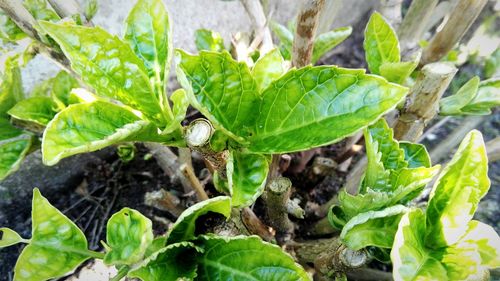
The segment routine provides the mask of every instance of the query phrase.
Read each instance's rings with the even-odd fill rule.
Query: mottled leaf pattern
[[[22,134],[22,135],[12,138],[4,140],[0,140],[0,180],[2,180],[9,175],[14,172],[19,168],[22,161],[28,152],[31,146],[32,142],[32,136],[27,134]]]
[[[427,228],[426,241],[426,245],[432,248],[438,248],[454,244],[466,232],[469,222],[474,214],[480,200],[487,192],[490,186],[490,182],[487,176],[488,167],[487,164],[486,151],[481,133],[474,130],[468,134],[462,142],[454,156],[441,173],[432,190],[427,210],[426,222]]]
[[[22,82],[20,69],[17,62],[18,56],[12,56],[7,58],[5,62],[4,71],[2,79],[2,83],[0,87],[0,118],[8,117],[7,112],[11,108],[18,102],[22,100],[24,97],[22,86]]]
[[[431,167],[431,160],[427,151],[424,145],[402,141],[398,143],[400,147],[404,152],[404,159],[408,164],[408,168],[412,168],[425,167],[427,168]]]
[[[210,51],[221,52],[225,49],[223,40],[219,33],[215,32],[211,30],[203,29],[199,29],[195,31],[195,44],[198,51]]]
[[[244,207],[253,204],[257,198],[261,195],[265,186],[267,175],[269,168],[269,162],[266,156],[258,154],[250,154],[237,151],[231,151],[228,163],[228,177],[232,200],[232,205],[236,207]]]
[[[49,203],[40,193],[38,189],[34,189],[33,194],[32,229],[32,236],[30,244],[24,248],[16,263],[15,270],[14,280],[23,281],[38,281],[61,277],[75,269],[82,263],[89,258],[86,238],[79,228],[58,210]]]
[[[94,151],[119,142],[126,141],[153,141],[158,140],[156,127],[146,121],[142,120],[133,113],[125,108],[121,106],[106,102],[100,101],[71,105],[62,111],[48,124],[43,136],[42,145],[43,162],[47,165],[54,165],[61,159],[75,154]]]
[[[151,220],[146,217],[139,212],[129,208],[124,208],[113,215],[107,222],[106,235],[106,243],[109,249],[104,258],[104,263],[111,265],[131,265],[141,260],[144,256],[146,249],[153,241],[153,237],[152,224]]]
[[[252,74],[257,84],[258,91],[261,91],[269,86],[270,83],[280,77],[285,72],[284,63],[283,57],[278,49],[273,49],[273,50],[261,57],[257,61],[252,69]]]
[[[6,247],[17,244],[23,241],[23,240],[19,235],[19,234],[11,229],[3,227],[4,228],[0,228],[0,249]]]
[[[80,75],[84,81],[96,90],[96,94],[116,99],[131,107],[139,110],[160,126],[166,123],[160,102],[156,96],[149,82],[148,72],[142,60],[138,58],[130,47],[115,36],[111,35],[99,27],[85,27],[51,23],[43,21],[39,23],[43,28],[60,46],[64,53],[71,62],[72,69]]]

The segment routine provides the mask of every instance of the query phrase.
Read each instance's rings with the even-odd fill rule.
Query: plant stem
[[[432,14],[432,13],[438,2],[438,0],[413,0],[410,5],[409,9],[397,31],[398,37],[400,44],[402,53],[405,53],[407,50],[417,46],[418,42],[421,40],[428,22]]]
[[[215,171],[217,171],[220,176],[225,179],[227,177],[226,172],[226,163],[228,155],[226,151],[217,152],[212,150],[210,146],[210,140],[215,130],[209,120],[202,118],[194,120],[190,123],[186,130],[185,135],[185,139],[188,146],[192,149],[199,152],[213,167]]]
[[[189,180],[196,194],[199,201],[203,201],[209,199],[209,198],[205,191],[203,186],[200,182],[198,178],[196,176],[191,166],[190,166],[186,164],[182,164],[180,167],[181,172],[183,173],[185,177]]]
[[[438,62],[426,65],[422,69],[414,85],[411,89],[406,99],[406,103],[394,127],[394,137],[399,140],[403,140],[416,142],[422,134],[425,127],[432,118],[437,114],[439,107],[439,101],[457,71],[457,69],[451,64]]]
[[[401,22],[402,18],[401,11],[401,7],[403,0],[381,0],[379,9],[381,14],[386,18],[394,29],[397,30]]]
[[[323,8],[325,4],[325,0],[306,0],[303,4],[297,19],[296,32],[294,38],[292,49],[292,66],[299,68],[309,65],[311,61],[315,38],[320,16],[320,12]]]
[[[428,46],[424,49],[420,63],[420,65],[425,65],[439,60],[449,52],[460,40],[470,27],[488,1],[489,0],[460,0],[451,13],[448,20],[444,26],[431,40]]]
[[[183,187],[185,193],[188,193],[193,190],[189,180],[188,180],[180,170],[180,164],[176,155],[166,146],[159,143],[143,143],[150,151],[150,152],[156,160],[158,164],[165,173],[171,178],[171,182],[175,183],[179,181]]]
[[[292,183],[288,178],[280,177],[276,177],[267,184],[263,198],[266,204],[266,207],[268,222],[276,231],[276,239],[279,244],[284,244],[292,238],[294,227],[288,216],[288,212],[287,207],[290,196]]]
[[[255,33],[255,38],[260,38],[261,42],[260,50],[261,56],[267,53],[274,48],[271,33],[268,26],[268,22],[264,13],[263,8],[259,0],[240,0],[249,16],[254,27]]]
[[[90,250],[87,250],[86,255],[96,259],[104,259],[105,254],[103,253]]]
[[[17,0],[0,0],[0,7],[16,24],[20,29],[30,37],[38,41],[42,41],[41,39],[42,35],[39,34],[34,27],[37,25],[36,19],[35,19],[23,5],[21,1]]]
[[[76,1],[72,0],[48,0],[49,3],[58,15],[62,18],[72,17],[72,16],[77,14],[81,16],[82,21],[86,24],[90,23],[89,22],[85,16],[80,6]]]
[[[110,279],[108,280],[111,281],[119,281],[126,276],[129,270],[130,270],[129,266],[124,266],[120,268],[117,274],[117,275]]]

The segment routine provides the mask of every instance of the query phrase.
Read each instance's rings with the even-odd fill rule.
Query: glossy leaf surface
[[[246,237],[244,236],[230,237],[202,236],[200,241],[205,251],[199,258],[198,279],[207,281],[216,280],[230,280],[253,281],[257,280],[276,281],[286,280],[291,281],[306,280],[310,280],[304,269],[294,262],[293,258],[283,251],[277,246],[263,241],[259,238],[255,236]],[[264,259],[262,255],[266,255]]]
[[[0,141],[16,137],[22,134],[23,132],[22,130],[18,128],[13,126],[7,118],[0,118]]]
[[[431,167],[431,160],[427,150],[424,145],[402,141],[400,141],[399,144],[400,148],[404,150],[404,159],[408,164],[408,168],[413,168],[424,167],[428,168]]]
[[[17,56],[12,56],[7,58],[5,62],[4,71],[2,79],[2,83],[0,87],[0,118],[7,117],[7,111],[24,98],[20,68],[19,68],[17,60]]]
[[[371,211],[362,213],[349,220],[342,230],[340,237],[345,244],[350,248],[354,250],[359,250],[368,246],[373,246],[385,248],[391,248],[395,234],[397,230],[400,218],[407,209],[407,208],[401,205],[395,205],[379,211]]]
[[[447,273],[440,261],[432,256],[426,248],[423,235],[426,231],[425,226],[425,215],[422,210],[417,209],[407,213],[401,218],[391,251],[391,260],[393,264],[393,278],[396,280],[448,280]]]
[[[259,58],[252,69],[252,74],[257,84],[258,91],[261,91],[269,86],[270,83],[278,78],[285,72],[284,63],[283,57],[278,49],[274,49],[263,56]]]
[[[257,198],[261,195],[265,186],[267,176],[269,168],[269,161],[264,155],[243,153],[238,151],[231,151],[228,163],[231,167],[228,167],[228,177],[232,200],[232,205],[236,207],[245,207],[254,203]]]
[[[344,41],[348,37],[352,34],[352,29],[349,25],[349,27],[343,27],[337,28],[328,32],[323,33],[317,36],[314,41],[314,45],[311,63],[314,64],[325,54],[332,49]]]
[[[395,32],[388,22],[383,17],[380,13],[374,12],[371,16],[368,22],[365,30],[364,49],[367,63],[372,74],[380,74],[380,67],[385,63],[396,63],[400,62],[400,54],[399,43]]]
[[[53,118],[57,112],[57,105],[52,99],[48,97],[33,97],[23,100],[19,102],[7,112],[10,115],[16,119],[33,123],[44,126],[48,124]]]
[[[173,115],[173,119],[169,125],[163,130],[162,134],[167,134],[172,132],[177,129],[180,129],[182,121],[185,119],[187,110],[189,106],[189,99],[185,90],[183,89],[179,89],[174,91],[170,97],[173,104],[172,111]]]
[[[469,133],[462,142],[454,156],[441,173],[432,190],[427,210],[426,222],[427,228],[426,241],[426,245],[432,248],[438,248],[454,244],[466,232],[468,224],[474,214],[480,200],[488,191],[490,184],[487,174],[488,167],[487,164],[486,152],[481,132],[473,130]]]
[[[77,80],[72,76],[64,71],[60,71],[55,77],[51,79],[51,83],[50,96],[61,106],[65,106],[69,105],[69,96],[73,88],[78,88],[79,84]]]
[[[39,22],[43,28],[60,46],[64,53],[71,62],[72,69],[80,75],[84,81],[96,90],[96,94],[116,99],[131,107],[139,110],[145,114],[150,120],[155,122],[159,125],[165,125],[165,120],[160,103],[149,82],[148,71],[142,60],[138,58],[130,47],[115,36],[111,35],[99,27],[90,27],[74,26],[44,22]]]
[[[384,63],[379,67],[380,75],[387,79],[388,81],[399,84],[404,84],[406,80],[412,73],[416,68],[419,62],[409,61],[407,62],[388,62]]]
[[[191,104],[212,122],[215,127],[223,130],[230,136],[235,137],[247,135],[251,125],[255,122],[255,108],[258,104],[259,96],[256,83],[252,76],[248,67],[245,63],[236,61],[226,52],[218,53],[203,51],[198,55],[190,55],[181,50],[177,50],[177,74],[179,81],[190,97]]]
[[[476,95],[473,100],[469,102],[469,104],[461,109],[464,114],[471,115],[484,115],[491,114],[491,108],[493,108],[500,105],[500,78],[493,78],[488,80],[482,81],[479,85],[478,91]]]
[[[475,76],[466,83],[454,94],[450,96],[440,99],[440,115],[452,115],[461,113],[461,109],[471,102],[473,100],[477,93],[480,81],[479,77]]]
[[[206,29],[199,29],[195,31],[195,44],[198,51],[210,51],[221,52],[225,49],[223,40],[219,33]]]
[[[24,134],[13,138],[2,140],[0,140],[0,180],[2,180],[9,175],[17,170],[20,166],[24,158],[27,154],[31,146],[32,142],[32,136],[30,135]]]
[[[196,276],[197,265],[196,262],[197,255],[204,250],[189,242],[181,242],[179,243],[171,244],[157,251],[150,256],[138,265],[137,268],[130,271],[127,276],[133,278],[138,278],[144,281],[176,281],[180,279],[185,280],[193,280]]]
[[[42,151],[44,163],[48,165],[53,165],[61,159],[75,154],[94,151],[116,143],[124,141],[147,140],[154,140],[153,135],[157,129],[152,124],[139,118],[135,114],[121,106],[106,102],[100,101],[89,103],[75,104],[68,107],[62,111],[48,124],[43,136],[42,145]]]
[[[109,265],[131,265],[141,260],[144,256],[146,249],[153,241],[153,237],[152,224],[151,220],[146,217],[139,212],[129,208],[124,208],[113,215],[107,222],[106,235],[106,244],[110,247],[104,258],[104,262]]]
[[[0,228],[0,249],[6,247],[17,244],[23,241],[23,240],[19,235],[18,233],[11,229],[7,228],[3,227],[5,228]]]
[[[137,56],[143,60],[149,75],[154,81],[157,93],[158,100],[163,101],[165,85],[168,79],[168,73],[172,56],[172,39],[171,28],[168,14],[162,0],[139,0],[131,10],[125,22],[126,24],[124,39],[132,48]]]
[[[167,235],[167,244],[171,244],[190,240],[195,238],[196,220],[201,216],[210,212],[218,213],[228,218],[231,212],[231,199],[226,196],[219,196],[198,203],[185,210],[170,229]]]
[[[40,193],[38,189],[34,189],[33,194],[32,227],[32,236],[30,244],[24,248],[16,263],[15,270],[14,280],[23,281],[38,281],[61,277],[77,268],[82,263],[89,258],[86,238],[79,228],[58,210],[49,203]]]
[[[496,231],[490,226],[484,223],[475,220],[471,220],[473,221],[469,222],[468,228],[464,236],[460,238],[459,245],[462,244],[462,248],[468,247],[466,245],[470,244],[474,245],[481,258],[481,264],[491,269],[500,267],[500,238]]]
[[[380,77],[364,74],[363,70],[346,69],[333,66],[316,66],[292,70],[275,81],[261,94],[262,98],[254,132],[248,139],[250,143],[249,149],[254,152],[265,153],[283,153],[303,150],[333,143],[345,137],[350,135],[375,121],[383,114],[396,106],[407,93],[407,89],[398,85],[389,83]]]

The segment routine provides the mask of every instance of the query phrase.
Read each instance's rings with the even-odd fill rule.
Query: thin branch
[[[38,41],[42,41],[42,35],[39,34],[34,27],[37,25],[36,19],[35,19],[23,5],[21,1],[17,0],[0,0],[0,7],[16,24],[20,29],[30,37]]]
[[[186,164],[182,164],[180,167],[181,172],[183,173],[185,177],[189,180],[196,194],[199,201],[203,201],[209,199],[209,198],[205,191],[203,186],[200,182],[198,178],[196,176],[191,166],[190,166]]]
[[[485,120],[485,116],[470,116],[465,118],[461,123],[456,130],[447,135],[445,139],[440,141],[438,145],[432,149],[429,153],[431,158],[434,163],[438,163],[446,157],[450,155],[450,151],[457,147],[458,145],[466,135],[470,131],[478,126]]]
[[[292,66],[299,68],[310,64],[313,50],[313,47],[320,16],[320,12],[323,8],[325,4],[325,0],[306,0],[303,5],[298,16],[297,21],[296,32],[294,37],[292,55]]]
[[[458,70],[451,64],[438,62],[426,65],[422,69],[415,83],[407,97],[405,106],[401,114],[394,127],[394,135],[396,139],[416,142],[422,134],[425,127],[432,118],[437,114],[439,107],[439,101],[441,97]]]
[[[405,53],[407,50],[417,46],[418,42],[421,40],[432,13],[438,2],[438,0],[413,0],[410,5],[409,9],[397,31],[400,44],[402,52]]]
[[[460,0],[459,2],[452,12],[448,20],[444,26],[431,40],[428,46],[424,50],[420,64],[423,65],[437,61],[447,54],[460,40],[470,27],[488,1],[489,0]]]
[[[260,49],[261,55],[266,53],[273,49],[273,45],[271,33],[268,24],[263,8],[259,0],[240,0],[243,5],[250,18],[255,30],[256,36],[258,38],[261,40],[261,45]]]
[[[387,19],[393,28],[397,30],[400,24],[402,19],[402,15],[401,13],[403,0],[381,0],[379,9],[381,14]]]
[[[317,30],[317,33],[320,34],[330,31],[330,29],[336,17],[336,16],[341,10],[343,3],[343,1],[339,0],[328,0],[325,4],[323,9],[320,10],[320,17]]]
[[[171,193],[163,189],[159,189],[161,190],[151,192],[147,192],[144,197],[144,205],[151,206],[157,209],[164,211],[170,212],[173,216],[179,217],[184,210],[180,204],[179,198]]]
[[[89,21],[84,14],[79,4],[74,0],[48,0],[49,3],[58,15],[62,18],[73,17],[71,16],[79,14],[82,20],[86,25]]]
[[[490,163],[500,160],[500,136],[495,137],[497,138],[491,140],[486,143],[486,147],[489,164]]]

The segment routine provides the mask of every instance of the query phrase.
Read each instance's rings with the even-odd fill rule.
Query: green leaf
[[[16,137],[22,134],[23,132],[21,129],[17,128],[12,125],[11,124],[8,119],[0,118],[0,141]]]
[[[3,10],[0,10],[0,38],[4,39],[4,40],[13,42],[16,41],[20,40],[26,37],[27,35],[7,16]]]
[[[458,245],[456,244],[445,248],[433,256],[439,258],[447,273],[448,280],[488,280],[482,277],[485,269],[481,267],[481,258],[475,245],[469,244],[464,244]]]
[[[57,112],[57,105],[52,99],[48,97],[39,96],[37,97],[33,97],[23,100],[18,103],[7,112],[14,118],[20,120],[34,123],[40,125],[45,126],[53,119]]]
[[[391,194],[384,192],[375,191],[369,188],[368,188],[365,193],[356,195],[352,195],[347,192],[343,189],[339,194],[339,200],[341,209],[345,213],[347,220],[361,213],[374,210],[379,210],[387,206],[391,199]]]
[[[348,26],[349,27],[343,27],[337,28],[328,32],[323,33],[316,37],[314,41],[314,45],[312,57],[312,64],[314,64],[326,53],[344,41],[348,37],[352,34],[352,27]]]
[[[22,135],[12,138],[4,140],[0,140],[0,181],[12,173],[18,170],[24,158],[27,154],[32,144],[32,136],[27,134],[22,134]]]
[[[400,54],[399,43],[395,31],[379,12],[374,12],[371,16],[368,22],[365,30],[364,49],[367,63],[372,74],[380,74],[380,67],[385,63],[396,63],[400,62]]]
[[[391,174],[390,180],[390,184],[394,190],[392,194],[391,202],[395,204],[399,203],[404,204],[412,200],[418,196],[422,191],[425,186],[439,173],[440,169],[440,164],[430,168],[423,167],[413,168],[404,168],[398,171]]]
[[[111,216],[107,223],[106,234],[106,244],[110,247],[104,258],[104,262],[109,265],[131,265],[141,260],[144,256],[146,249],[153,241],[152,221],[138,211],[128,208],[124,208]]]
[[[170,97],[170,99],[173,103],[173,109],[172,107],[173,115],[173,119],[171,123],[162,131],[162,134],[168,134],[172,132],[177,129],[180,129],[182,121],[185,119],[187,110],[189,106],[189,97],[184,89],[179,89],[174,91]]]
[[[11,229],[7,228],[3,227],[5,228],[0,228],[0,249],[6,247],[17,244],[23,242],[24,242],[24,240],[18,233]]]
[[[425,215],[421,209],[415,209],[403,215],[399,223],[398,229],[395,236],[391,252],[391,259],[393,266],[393,276],[394,280],[402,280],[406,281],[421,280],[448,280],[447,273],[441,262],[432,256],[424,245],[423,236],[426,230]]]
[[[367,129],[373,140],[378,143],[378,150],[381,154],[381,160],[383,164],[385,169],[397,170],[403,168],[407,167],[408,164],[406,163],[404,150],[399,147],[398,141],[394,139],[393,135],[393,131],[388,125],[385,119],[381,118],[374,124],[368,127]]]
[[[71,62],[72,69],[81,76],[83,81],[94,88],[98,95],[116,99],[131,107],[139,110],[158,125],[164,125],[166,121],[162,111],[162,107],[149,82],[148,72],[142,60],[137,57],[129,46],[117,37],[111,35],[99,27],[85,27],[51,23],[43,21],[39,23],[43,28],[60,46],[66,56]]]
[[[458,115],[462,113],[460,110],[472,101],[476,95],[478,90],[480,80],[478,76],[475,76],[466,83],[454,94],[450,96],[440,99],[440,115]]]
[[[55,77],[51,79],[51,83],[50,96],[62,107],[69,105],[69,96],[73,88],[78,88],[79,84],[77,80],[71,75],[64,71],[60,71]]]
[[[412,143],[404,141],[400,141],[399,146],[404,152],[404,159],[408,164],[408,168],[415,168],[422,167],[431,168],[431,160],[429,155],[425,146],[421,144]]]
[[[389,191],[392,189],[389,185],[390,175],[390,171],[385,169],[382,160],[382,154],[379,148],[380,144],[376,141],[374,139],[372,135],[368,129],[365,129],[364,132],[365,143],[367,160],[367,164],[366,169],[359,193],[363,194],[368,188],[381,191]],[[394,150],[396,152],[398,151]]]
[[[412,61],[406,62],[386,62],[382,63],[379,67],[380,75],[387,79],[388,81],[399,84],[404,84],[407,78],[411,75],[418,65],[418,62]]]
[[[426,236],[426,246],[433,248],[438,248],[454,244],[466,232],[468,225],[474,214],[480,200],[488,191],[490,184],[487,174],[488,166],[485,147],[481,133],[473,129],[463,140],[454,156],[441,173],[432,190],[428,204],[426,220],[427,229]]]
[[[89,21],[94,17],[98,10],[98,0],[85,0],[84,5],[84,13],[87,20]]]
[[[227,280],[250,281],[261,280],[274,281],[289,280],[287,281],[311,280],[303,268],[294,262],[293,258],[286,253],[277,246],[269,243],[264,242],[259,238],[255,236],[220,237],[214,236],[201,236],[200,242],[205,251],[199,258],[198,279],[207,281],[216,280]]]
[[[485,266],[492,269],[500,267],[500,238],[496,231],[490,226],[481,222],[474,220],[469,222],[468,228],[464,236],[460,238],[458,243],[459,247],[465,248],[469,244],[475,245],[476,250],[479,254],[481,259],[481,265]]]
[[[197,257],[204,250],[189,242],[181,242],[179,243],[171,244],[154,253],[142,262],[134,269],[130,270],[127,276],[131,278],[139,278],[144,281],[176,281],[180,279],[185,280],[193,280],[196,276],[197,265],[196,261]]]
[[[35,188],[33,192],[32,229],[32,237],[29,245],[24,248],[17,261],[14,272],[14,280],[21,281],[31,281],[46,280],[61,277],[74,270],[82,263],[90,257],[88,253],[86,239],[82,231],[72,222],[58,210],[54,207],[40,194],[39,190]]]
[[[471,115],[484,115],[491,114],[491,108],[495,107],[500,105],[500,78],[493,78],[488,80],[482,81],[479,85],[477,94],[472,101],[470,101],[468,105],[462,108],[461,110],[464,114]]]
[[[162,0],[139,0],[131,10],[125,22],[126,24],[124,39],[132,48],[137,56],[143,60],[148,72],[150,78],[153,79],[156,93],[158,99],[162,104],[165,99],[164,94],[168,80],[168,74],[170,67],[172,55],[172,35],[169,17]]]
[[[366,75],[363,70],[347,69],[331,66],[310,66],[290,71],[272,83],[262,94],[260,105],[251,108],[260,108],[255,126],[255,132],[247,139],[250,143],[249,150],[260,153],[285,153],[304,150],[315,147],[331,144],[348,136],[376,121],[379,117],[393,108],[403,99],[407,92],[407,88],[394,84],[389,83],[382,78],[372,75]]]
[[[268,53],[258,59],[254,66],[252,70],[252,74],[257,84],[258,91],[262,91],[264,89],[268,87],[271,82],[277,79],[285,72],[284,63],[283,57],[278,49],[273,49]]]
[[[345,245],[354,250],[359,250],[368,246],[374,246],[384,248],[391,248],[398,225],[401,217],[407,210],[406,206],[399,205],[395,205],[379,211],[371,211],[362,213],[349,220],[342,230],[340,237]]]
[[[54,119],[48,124],[43,136],[42,145],[43,162],[47,165],[54,165],[61,159],[75,154],[94,151],[116,143],[131,141],[156,141],[157,128],[152,124],[146,121],[142,120],[132,112],[121,106],[107,102],[99,101],[94,102],[71,105],[56,115]]]
[[[226,196],[219,196],[198,203],[185,210],[170,229],[167,235],[167,244],[171,244],[190,240],[196,237],[195,234],[196,222],[197,218],[209,212],[213,212],[221,214],[228,218],[231,212],[231,199]]]
[[[17,102],[21,101],[24,97],[22,86],[22,82],[20,69],[18,63],[18,56],[16,55],[7,58],[5,62],[4,71],[2,82],[0,89],[0,118],[7,117],[7,111],[14,106]]]
[[[270,26],[275,35],[279,38],[280,42],[281,45],[286,53],[291,54],[292,50],[293,38],[294,36],[292,32],[285,26],[273,21],[271,21]],[[291,58],[284,55],[283,55],[285,59],[289,59]]]
[[[180,83],[189,95],[191,104],[210,120],[215,127],[222,130],[230,136],[238,140],[242,140],[237,136],[243,136],[248,135],[249,126],[254,124],[255,116],[256,118],[255,109],[258,104],[259,96],[256,83],[252,76],[248,67],[244,62],[238,62],[233,59],[228,52],[218,53],[203,51],[198,55],[190,55],[181,50],[177,50],[176,54],[177,62],[177,76]]]
[[[264,189],[269,168],[269,161],[264,155],[243,153],[239,151],[230,151],[230,155],[228,161],[228,179],[232,197],[232,205],[236,207],[245,207],[254,203],[257,198],[261,195]]]
[[[151,244],[146,248],[145,255],[143,256],[148,257],[149,257],[156,252],[165,247],[166,243],[166,237],[164,236],[160,236],[155,238],[154,238]]]
[[[225,49],[223,40],[219,33],[206,29],[199,29],[195,31],[195,44],[198,51],[210,51],[221,52]]]
[[[55,11],[48,7],[47,4],[46,0],[24,0],[23,4],[28,11],[32,14],[35,19],[39,20],[56,21],[60,19],[60,18],[55,12]]]

